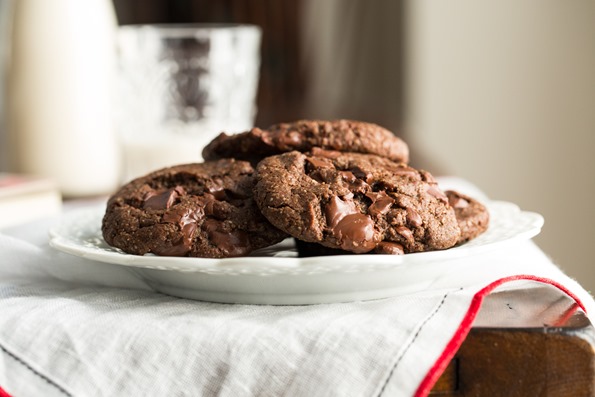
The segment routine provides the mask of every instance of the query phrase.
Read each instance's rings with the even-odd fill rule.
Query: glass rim
[[[161,35],[168,36],[190,36],[202,33],[209,33],[215,31],[220,31],[224,30],[229,31],[241,31],[251,31],[255,33],[261,33],[262,31],[261,27],[255,24],[241,23],[159,23],[157,24],[132,24],[120,25],[118,29],[123,32],[128,31],[134,32],[143,31],[150,31],[157,32]]]

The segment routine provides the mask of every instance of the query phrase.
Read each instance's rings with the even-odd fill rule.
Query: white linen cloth
[[[471,309],[482,295],[480,291],[500,279],[518,276],[550,280],[579,300],[589,316],[595,314],[595,303],[589,294],[554,265],[542,251],[529,241],[468,259],[468,272],[436,276],[431,289],[392,298],[371,301],[303,306],[268,306],[220,304],[180,299],[154,292],[125,267],[94,262],[55,251],[48,246],[47,230],[54,219],[0,233],[0,388],[13,397],[32,396],[398,396],[425,395],[447,362],[444,351],[459,346],[467,331],[460,326],[472,320]],[[527,280],[502,285],[518,288],[520,283],[535,283]],[[459,183],[459,190],[469,192],[469,186]]]

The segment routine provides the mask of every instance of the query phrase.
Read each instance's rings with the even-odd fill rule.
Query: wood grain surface
[[[471,331],[455,356],[430,393],[431,396],[455,396],[459,397],[476,396],[552,396],[556,397],[595,396],[595,328],[574,302],[550,287],[513,291],[488,297],[485,306],[480,312]]]

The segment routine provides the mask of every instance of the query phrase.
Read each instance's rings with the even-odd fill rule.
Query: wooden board
[[[478,396],[561,396],[595,396],[595,328],[574,302],[551,287],[540,287],[494,294],[485,302],[469,334],[457,353],[430,393],[431,396],[457,397]]]

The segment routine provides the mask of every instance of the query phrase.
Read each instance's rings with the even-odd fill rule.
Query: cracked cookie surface
[[[254,197],[261,211],[273,225],[302,241],[321,244],[326,247],[358,253],[371,252],[389,254],[399,254],[444,249],[454,246],[458,240],[460,233],[454,210],[448,203],[447,197],[438,187],[431,174],[376,155],[330,151],[315,148],[311,153],[306,154],[294,151],[266,158],[258,164]]]
[[[274,244],[285,238],[286,234],[274,227],[262,216],[253,199],[252,191],[255,181],[253,168],[248,162],[226,159],[205,163],[180,165],[159,170],[134,180],[125,185],[109,199],[102,223],[102,233],[107,243],[128,253],[140,255],[148,253],[167,256],[188,256],[221,258],[247,255],[253,250]]]
[[[265,157],[295,150],[302,152],[310,151],[315,147],[330,150],[375,154],[386,157],[398,162],[408,162],[409,156],[409,150],[407,144],[388,130],[375,124],[358,121],[346,120],[323,121],[319,120],[300,120],[295,122],[275,124],[266,129],[254,128],[249,131],[233,135],[221,134],[208,144],[203,150],[202,154],[204,159],[211,160],[222,158],[235,158],[249,161],[255,164]]]

